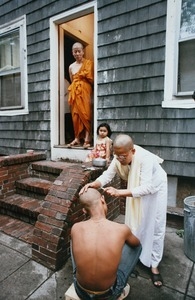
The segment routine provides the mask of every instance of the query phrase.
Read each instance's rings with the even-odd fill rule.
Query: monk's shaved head
[[[101,195],[98,190],[97,190],[93,188],[88,188],[88,190],[80,195],[79,200],[80,198],[80,202],[84,208],[88,211],[94,206],[96,206],[100,201]]]
[[[77,42],[73,44],[72,49],[79,48],[83,49],[84,48],[82,44],[79,42]]]
[[[132,138],[128,135],[124,134],[119,134],[115,139],[113,145],[114,148],[123,148],[128,150],[133,149],[134,145]]]

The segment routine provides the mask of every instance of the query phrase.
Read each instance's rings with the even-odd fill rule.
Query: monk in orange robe
[[[69,93],[68,101],[71,108],[71,112],[73,123],[74,128],[75,138],[68,146],[69,147],[75,146],[79,146],[82,138],[84,138],[84,142],[83,147],[86,148],[90,147],[91,118],[91,106],[92,88],[94,79],[93,66],[93,62],[89,60],[84,58],[84,51],[82,43],[74,43],[72,49],[72,53],[76,61],[69,66],[69,75],[70,73],[71,84],[68,89]]]

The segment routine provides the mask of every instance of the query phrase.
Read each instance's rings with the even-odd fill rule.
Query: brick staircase
[[[55,180],[64,169],[72,163],[60,162],[55,162],[51,161],[41,160],[42,161],[33,162],[28,166],[29,172],[29,177],[21,179],[15,181],[15,192],[12,194],[0,200],[0,230],[9,235],[13,236],[22,240],[26,242],[31,243],[32,241],[32,237],[35,224],[45,198],[49,191],[52,185]]]
[[[47,161],[45,153],[35,153],[31,154],[22,154],[0,157],[0,231],[29,243],[32,245],[32,259],[44,265],[53,270],[57,270],[62,267],[70,255],[70,231],[73,224],[86,219],[86,217],[79,202],[79,192],[82,186],[88,182],[96,179],[102,172],[104,168],[83,169],[81,163],[75,162],[61,162]],[[107,195],[106,198],[108,209],[108,219],[114,220],[120,213],[120,198]],[[116,175],[110,183],[118,189],[121,185],[121,179]],[[89,162],[86,166],[91,166]]]

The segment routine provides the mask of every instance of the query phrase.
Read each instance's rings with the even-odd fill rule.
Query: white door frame
[[[51,158],[52,160],[67,159],[82,161],[86,158],[86,150],[78,149],[68,149],[61,146],[60,145],[59,114],[59,99],[60,95],[59,84],[60,77],[59,70],[59,33],[58,26],[63,23],[67,22],[73,19],[81,17],[89,13],[94,13],[94,78],[94,141],[96,137],[97,119],[97,82],[96,78],[97,68],[97,5],[96,1],[94,1],[89,3],[50,18],[50,92],[51,112],[50,110],[51,118]]]

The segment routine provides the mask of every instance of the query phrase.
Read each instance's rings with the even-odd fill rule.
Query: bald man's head
[[[128,135],[124,134],[119,134],[115,139],[113,143],[113,148],[123,148],[128,150],[133,149],[134,145],[132,138]]]
[[[88,188],[86,192],[82,193],[79,198],[80,200],[80,202],[84,208],[88,211],[93,207],[98,205],[100,203],[101,195],[98,190],[97,190],[93,188]]]
[[[83,45],[79,42],[77,42],[73,44],[72,49],[72,50],[76,48],[79,48],[84,49]]]

